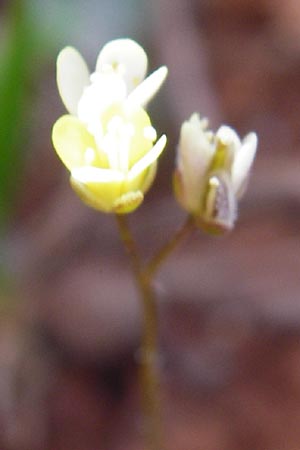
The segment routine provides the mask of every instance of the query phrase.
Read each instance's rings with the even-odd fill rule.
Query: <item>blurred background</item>
[[[160,318],[161,375],[164,400],[164,423],[168,450],[295,450],[300,444],[300,156],[300,3],[296,0],[133,0],[1,0],[0,5],[0,450],[139,450],[143,447],[137,379],[136,355],[139,345],[142,325],[138,300],[128,264],[120,243],[113,217],[98,213],[84,206],[69,187],[67,174],[53,150],[50,138],[52,124],[65,111],[57,92],[55,77],[55,58],[62,47],[72,45],[79,49],[92,69],[100,48],[109,40],[119,37],[131,37],[143,45],[150,58],[150,71],[163,64],[168,64],[170,73],[167,83],[150,107],[154,125],[169,138],[168,148],[161,159],[158,176],[142,207],[129,218],[145,259],[182,223],[184,216],[172,197],[171,178],[180,125],[195,110],[208,117],[215,130],[222,122],[231,125],[242,135],[253,129],[259,134],[259,150],[248,191],[241,204],[238,223],[233,233],[221,238],[213,238],[198,232],[185,242],[165,264],[156,281]]]

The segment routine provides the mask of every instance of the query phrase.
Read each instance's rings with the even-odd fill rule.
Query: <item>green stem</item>
[[[186,237],[191,233],[195,226],[194,223],[194,219],[192,216],[188,216],[186,220],[182,226],[166,244],[162,246],[162,248],[156,252],[156,253],[147,265],[145,271],[146,276],[151,280],[154,276],[161,265],[165,260],[182,241]]]
[[[160,266],[175,248],[194,228],[194,222],[192,217],[188,217],[186,221],[183,225],[167,243],[157,252],[149,263],[144,268],[143,266],[136,243],[132,235],[128,224],[126,215],[116,215],[120,236],[130,259],[136,282],[141,295],[143,309],[144,325],[144,330],[140,354],[140,376],[141,390],[145,419],[145,435],[149,450],[162,450],[161,411],[159,384],[157,371],[158,355],[158,318],[155,294],[153,289],[152,282],[154,276]]]
[[[158,316],[155,295],[150,280],[146,277],[142,277],[141,290],[143,300],[144,320],[144,331],[142,341],[141,352],[139,356],[140,364],[140,378],[142,390],[142,396],[145,419],[144,427],[150,449],[155,450],[160,450],[163,448],[162,441],[161,405],[159,381],[158,370]]]
[[[117,222],[119,227],[120,236],[130,258],[135,277],[141,296],[143,308],[144,326],[144,330],[140,354],[140,377],[142,401],[145,417],[145,436],[150,450],[162,450],[161,412],[159,386],[157,370],[157,364],[158,358],[157,354],[158,326],[157,313],[155,297],[150,278],[146,277],[143,271],[141,262],[136,244],[132,235],[125,215],[116,215]]]
[[[142,264],[136,242],[133,237],[129,227],[126,215],[122,215],[116,214],[116,218],[118,226],[121,239],[128,254],[129,255],[132,267],[136,280],[140,287],[141,280]]]

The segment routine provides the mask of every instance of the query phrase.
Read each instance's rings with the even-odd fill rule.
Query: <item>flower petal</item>
[[[102,113],[111,105],[115,103],[120,103],[124,101],[126,97],[126,86],[124,80],[115,74],[105,74],[95,73],[91,75],[91,83],[84,91],[78,104],[78,117],[89,126],[90,130],[93,134],[97,134],[97,130],[99,127],[99,120]]]
[[[76,179],[71,176],[70,181],[72,187],[77,194],[84,203],[93,208],[105,212],[113,212],[114,203],[121,195],[121,183],[94,183],[86,184],[82,183]]]
[[[59,54],[57,60],[57,82],[59,93],[64,104],[69,112],[75,115],[77,114],[77,106],[80,98],[83,92],[84,87],[89,84],[89,70],[84,60],[78,51],[71,47],[65,47]]]
[[[124,175],[120,172],[107,169],[108,170],[92,167],[86,167],[72,170],[70,179],[72,187],[84,202],[93,208],[107,212],[112,212],[114,208],[114,203],[123,193]]]
[[[241,147],[241,142],[239,137],[235,131],[230,127],[226,125],[222,125],[218,130],[216,134],[216,151],[215,156],[213,160],[211,170],[215,170],[224,169],[230,172],[235,158]]]
[[[73,170],[70,179],[72,187],[79,196],[85,203],[94,208],[106,212],[110,212],[123,213],[130,212],[137,208],[143,199],[143,194],[150,186],[154,178],[156,167],[156,161],[152,166],[146,169],[132,180],[128,180],[125,175],[120,172],[111,170],[105,170],[92,167],[87,167]]]
[[[118,73],[125,81],[127,86],[128,92],[132,91],[144,78],[147,70],[147,55],[141,46],[131,39],[116,39],[106,44],[102,49],[98,57],[96,67],[96,71],[99,72],[112,71]]]
[[[167,76],[168,70],[166,66],[162,66],[151,74],[134,89],[128,96],[128,101],[138,105],[143,106],[147,104],[153,97],[160,88]]]
[[[95,142],[93,137],[87,130],[83,123],[76,117],[69,115],[65,115],[57,120],[53,127],[52,136],[53,144],[58,155],[66,167],[71,170],[77,167],[81,167],[87,164],[86,157],[86,153],[88,149],[95,149]]]
[[[208,123],[206,119],[201,120],[198,114],[194,113],[189,120],[184,122],[181,128],[176,165],[177,169],[174,183],[176,195],[181,205],[186,205],[184,206],[189,212],[194,212],[199,210],[201,203],[203,190],[206,182],[206,174],[211,164],[214,155],[215,147],[213,141],[211,132],[207,128]]]
[[[127,177],[129,181],[134,179],[153,163],[156,161],[162,152],[166,144],[167,140],[166,136],[162,135],[161,137],[147,154],[143,157],[133,166],[129,172]]]
[[[205,173],[209,167],[215,150],[210,133],[206,128],[207,123],[205,119],[200,120],[199,114],[194,113],[189,120],[184,122],[181,128],[179,145],[178,150],[178,159],[177,163],[179,170],[184,171],[188,178],[202,179]]]
[[[256,133],[250,132],[244,139],[241,147],[235,158],[234,163],[232,169],[232,182],[234,190],[236,195],[240,196],[242,193],[244,184],[246,180],[254,160],[257,148],[257,143],[258,141]]]
[[[122,182],[125,178],[123,173],[119,171],[108,169],[104,169],[96,167],[82,167],[80,168],[76,168],[71,171],[72,178],[84,184],[93,183],[112,183],[117,182],[115,183]]]
[[[127,159],[126,170],[129,169],[147,153],[151,150],[154,141],[156,137],[156,131],[151,125],[150,119],[146,111],[139,107],[133,107],[126,102],[121,103],[117,103],[106,109],[101,116],[101,122],[103,133],[99,140],[97,137],[97,131],[92,133],[95,136],[98,147],[104,149],[106,146],[106,153],[118,156],[117,148],[122,149],[120,154]],[[99,122],[95,124],[99,130]],[[115,146],[115,150],[110,151],[109,148],[113,149]]]
[[[146,169],[144,175],[143,180],[140,180],[139,185],[139,189],[144,193],[146,193],[150,188],[155,178],[157,170],[157,161],[156,161]]]
[[[239,137],[233,128],[230,127],[226,125],[222,125],[218,130],[216,133],[217,140],[218,139],[221,143],[226,146],[231,146],[236,150],[240,149],[241,142]]]

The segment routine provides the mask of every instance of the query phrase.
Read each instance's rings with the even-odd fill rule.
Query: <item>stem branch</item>
[[[145,435],[149,450],[162,450],[161,411],[159,385],[157,370],[158,360],[158,353],[157,349],[158,337],[158,318],[156,301],[152,283],[153,278],[159,267],[181,241],[192,231],[194,224],[192,217],[188,217],[186,221],[183,225],[175,234],[153,257],[147,265],[143,267],[137,246],[128,224],[126,215],[116,215],[120,236],[130,259],[136,282],[141,295],[143,309],[144,329],[140,354],[140,376],[141,392],[145,417]]]
[[[171,238],[166,244],[162,246],[160,250],[155,254],[147,265],[145,271],[149,279],[153,279],[154,276],[161,265],[165,260],[172,252],[179,243],[193,230],[194,226],[194,220],[192,216],[188,216],[186,220],[182,226]]]

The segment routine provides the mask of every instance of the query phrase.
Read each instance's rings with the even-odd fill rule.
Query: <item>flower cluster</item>
[[[227,126],[221,126],[215,134],[208,127],[208,119],[201,119],[195,112],[188,121],[184,122],[181,128],[176,167],[174,175],[174,191],[179,204],[187,211],[194,216],[197,224],[210,232],[223,232],[233,228],[237,211],[237,201],[244,193],[250,169],[255,156],[257,145],[257,135],[253,132],[249,133],[242,141],[233,129]]]
[[[77,50],[68,46],[60,52],[57,62],[57,82],[60,95],[70,114],[62,116],[54,125],[52,136],[54,146],[59,157],[70,172],[71,185],[84,202],[92,207],[105,212],[126,213],[133,211],[142,203],[144,194],[149,188],[155,176],[157,159],[166,145],[166,135],[161,136],[157,141],[156,132],[145,109],[147,104],[160,88],[167,75],[167,67],[161,67],[145,79],[147,68],[147,57],[141,46],[129,39],[117,39],[106,44],[100,52],[97,60],[95,72],[91,75],[85,62]]]
[[[162,66],[146,78],[147,66],[147,55],[140,45],[129,39],[117,39],[106,44],[99,53],[94,74],[90,74],[87,65],[77,50],[68,46],[60,52],[57,62],[57,82],[60,95],[69,113],[58,119],[53,128],[52,138],[57,154],[70,172],[70,181],[73,188],[84,202],[98,210],[120,214],[132,212],[140,205],[156,174],[157,160],[166,145],[166,135],[161,136],[157,141],[156,132],[145,109],[147,104],[157,92],[167,76],[167,68]],[[223,232],[233,228],[237,213],[237,202],[244,193],[249,173],[256,153],[257,137],[255,133],[250,133],[241,141],[235,131],[227,126],[222,126],[214,133],[208,129],[208,121],[195,113],[182,124],[173,181],[175,195],[180,205],[194,217],[196,224],[210,232]]]

